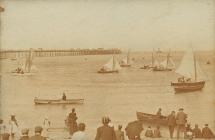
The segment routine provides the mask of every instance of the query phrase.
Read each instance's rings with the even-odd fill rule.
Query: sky
[[[5,11],[1,13],[1,49],[26,49],[30,48],[59,49],[82,48],[114,48],[138,50],[151,50],[152,48],[171,49],[171,50],[178,49],[185,49],[190,46],[196,49],[210,50],[214,48],[215,44],[215,0],[0,0],[1,4],[5,9]]]

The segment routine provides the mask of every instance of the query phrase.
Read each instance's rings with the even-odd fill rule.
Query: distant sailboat
[[[174,88],[176,93],[181,92],[185,92],[201,90],[204,86],[205,84],[204,75],[197,61],[196,62],[196,57],[192,50],[188,51],[187,51],[183,58],[179,67],[176,71],[176,73],[180,74],[183,77],[178,78],[178,82],[172,82],[171,84]]]
[[[142,67],[139,68],[141,69],[148,69],[156,67],[159,63],[155,57],[154,50],[154,48],[151,56],[151,64],[146,64]]]
[[[114,55],[108,62],[104,65],[103,66],[98,72],[99,73],[118,73],[121,68],[118,62],[115,57]]]
[[[175,68],[175,64],[173,60],[171,59],[170,52],[167,54],[167,58],[162,62],[157,64],[153,69],[153,71],[171,71]]]
[[[37,70],[36,66],[33,65],[33,56],[34,52],[33,49],[30,49],[30,50],[26,58],[25,62],[24,62],[20,60],[18,63],[18,67],[13,71],[11,72],[14,73],[16,75],[32,75],[32,72],[36,72]]]
[[[129,50],[126,57],[125,58],[121,60],[120,65],[122,67],[130,67],[131,65],[130,54],[130,50]]]

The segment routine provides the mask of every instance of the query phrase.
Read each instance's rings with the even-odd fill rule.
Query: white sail
[[[125,65],[130,65],[131,64],[130,55],[130,50],[129,50],[126,57],[121,60],[120,64]]]
[[[166,59],[160,63],[161,66],[165,68],[175,68],[175,64],[171,58],[168,58]]]
[[[33,49],[30,49],[29,53],[26,59],[25,67],[25,71],[26,69],[28,73],[29,71],[30,73],[31,69],[33,62]]]
[[[176,73],[177,73],[187,78],[191,78],[192,80],[196,80],[196,81],[201,79],[203,77],[203,73],[197,61],[195,60],[194,55],[191,49],[187,51],[184,56],[182,60],[180,65],[176,71]],[[196,70],[196,75],[195,73]],[[196,65],[195,63],[196,61]]]
[[[118,62],[115,57],[114,55],[107,63],[103,66],[105,70],[109,71],[118,70],[121,68]]]

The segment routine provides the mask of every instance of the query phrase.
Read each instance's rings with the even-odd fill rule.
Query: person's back
[[[187,115],[182,111],[181,111],[177,113],[176,119],[176,123],[179,125],[184,125],[186,122]]]
[[[83,123],[79,123],[78,127],[78,131],[75,132],[72,136],[72,140],[88,140],[87,136],[85,132],[86,125]]]
[[[43,128],[41,126],[37,126],[36,128],[35,126],[35,135],[31,137],[30,136],[30,140],[46,140],[46,138],[42,136],[41,135]]]
[[[148,127],[148,128],[145,133],[145,136],[148,137],[153,137],[153,132],[151,128],[152,127]]]
[[[30,140],[46,140],[46,138],[40,135],[37,135],[30,137]]]
[[[213,133],[210,128],[209,129],[207,123],[204,128],[202,130],[202,138],[215,138],[214,134]]]
[[[122,129],[122,126],[120,124],[118,127],[118,130],[115,131],[116,139],[117,140],[124,140],[124,132],[120,129]]]
[[[22,136],[21,135],[20,140],[30,140],[30,137],[28,136]]]
[[[107,125],[104,125],[100,127],[97,129],[97,134],[95,140],[116,140],[116,138],[115,133],[113,128]]]
[[[202,136],[201,129],[199,128],[195,128],[191,131],[193,132],[193,136],[196,138],[201,138]]]
[[[153,137],[156,138],[160,138],[161,136],[160,127],[158,126],[154,131]]]

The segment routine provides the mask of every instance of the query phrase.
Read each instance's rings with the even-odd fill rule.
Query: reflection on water
[[[7,72],[16,67],[16,62],[9,60],[1,60],[2,64],[1,85],[1,115],[5,120],[9,119],[9,114],[15,113],[21,125],[26,125],[33,128],[36,124],[41,124],[45,116],[48,116],[51,121],[53,126],[64,126],[64,120],[67,114],[75,106],[78,116],[78,122],[85,122],[87,125],[87,132],[91,138],[94,138],[96,129],[100,124],[102,115],[109,115],[116,128],[119,123],[125,126],[128,122],[136,119],[136,111],[155,113],[159,107],[163,108],[163,114],[169,114],[172,110],[176,110],[182,106],[188,114],[189,121],[193,125],[198,122],[201,127],[205,123],[209,123],[211,127],[215,130],[214,113],[215,102],[214,89],[214,62],[210,65],[205,64],[206,60],[205,56],[211,60],[211,55],[201,54],[199,58],[202,67],[208,77],[205,88],[201,91],[183,94],[174,94],[174,91],[170,85],[170,82],[175,80],[178,76],[173,72],[153,72],[148,70],[138,69],[145,63],[150,62],[150,54],[136,53],[131,56],[136,58],[132,68],[124,68],[117,74],[98,74],[97,71],[111,56],[88,56],[54,57],[35,58],[34,63],[40,72],[32,76],[12,76]],[[67,94],[67,98],[84,98],[85,101],[83,105],[34,105],[33,101],[34,97],[57,99],[60,98],[64,90]],[[177,65],[180,63],[181,55],[178,53],[174,59]],[[145,60],[141,59],[145,55]],[[117,57],[121,59],[122,55]]]

